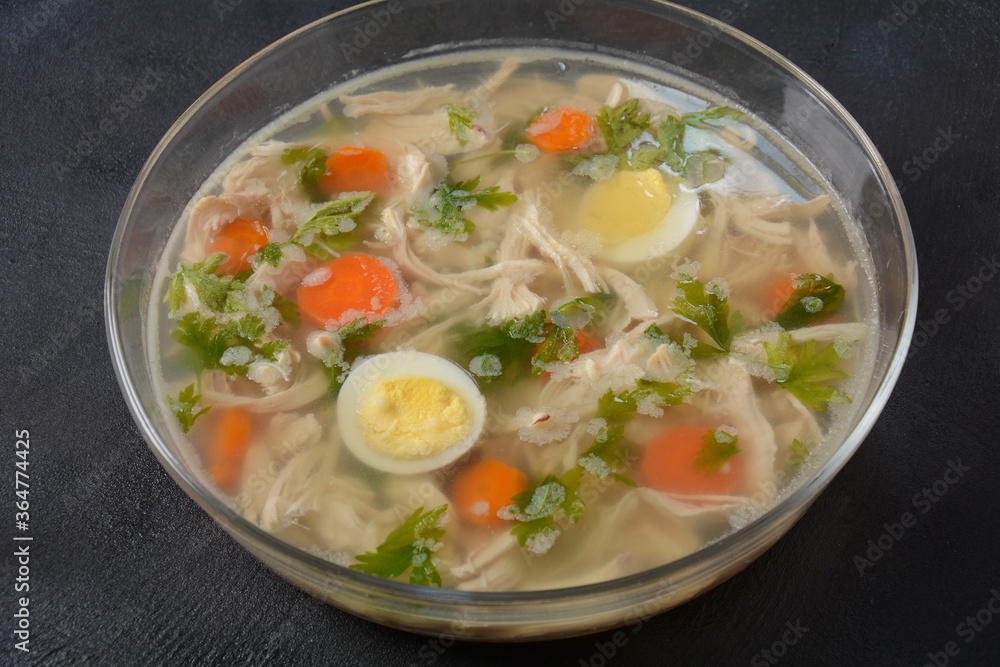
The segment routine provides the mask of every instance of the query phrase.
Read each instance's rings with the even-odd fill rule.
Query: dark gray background
[[[131,422],[109,362],[101,310],[105,262],[116,220],[132,182],[159,138],[191,102],[226,72],[277,38],[351,2],[293,2],[181,0],[134,3],[28,0],[0,4],[0,254],[2,433],[0,523],[3,527],[0,632],[4,661],[31,664],[398,664],[603,664],[613,633],[530,645],[431,644],[429,639],[375,626],[317,602],[274,576],[225,535],[161,470]],[[734,26],[767,43],[802,67],[838,98],[868,132],[902,187],[916,238],[921,277],[917,343],[888,406],[860,450],[794,530],[744,572],[700,598],[631,630],[608,664],[767,664],[760,652],[781,641],[788,623],[808,629],[779,664],[923,664],[953,641],[959,652],[950,664],[997,664],[1000,659],[1000,614],[971,637],[958,625],[984,608],[1000,584],[997,475],[998,280],[975,282],[983,260],[997,257],[1000,174],[997,102],[1000,6],[994,2],[926,1],[705,0],[682,3],[717,17],[735,9]],[[31,433],[31,653],[13,650],[13,473],[15,428]],[[860,575],[855,561],[907,510],[917,519],[880,559]],[[971,469],[922,514],[912,497],[941,479],[951,460]],[[120,106],[151,68],[161,74],[134,109]],[[912,161],[949,131],[958,137],[925,168]]]

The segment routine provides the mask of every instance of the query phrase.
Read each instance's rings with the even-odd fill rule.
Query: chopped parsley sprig
[[[336,337],[336,342],[325,358],[321,360],[321,366],[328,382],[328,396],[331,400],[336,398],[345,381],[353,362],[365,350],[358,344],[373,337],[385,324],[386,320],[370,321],[363,317],[354,320],[340,327],[332,332]]]
[[[786,330],[800,328],[835,315],[844,303],[845,289],[833,280],[833,276],[825,277],[818,274],[802,274],[795,277],[793,282],[794,290],[773,319]]]
[[[440,548],[445,531],[443,527],[449,505],[442,505],[425,513],[422,506],[416,510],[385,538],[374,552],[369,552],[355,556],[359,563],[351,565],[351,569],[387,579],[397,579],[410,569],[409,583],[441,588],[442,582],[433,557],[434,552]]]
[[[775,379],[778,385],[789,391],[806,405],[818,411],[825,411],[823,403],[839,404],[850,403],[852,399],[827,381],[846,378],[847,374],[836,368],[842,359],[832,343],[819,350],[816,340],[808,340],[798,346],[792,344],[790,334],[781,333],[775,346],[764,342],[768,363],[775,371]]]
[[[673,172],[685,178],[693,186],[717,180],[725,174],[726,158],[714,149],[690,152],[684,147],[687,129],[715,131],[727,122],[740,120],[743,114],[727,106],[718,106],[680,116],[667,116],[655,130],[655,138],[641,139],[647,131],[652,133],[650,114],[641,112],[639,99],[632,98],[615,107],[605,105],[598,111],[597,120],[609,155],[617,158],[617,169],[644,170],[665,165]],[[575,162],[593,156],[573,156]]]
[[[358,219],[375,197],[373,192],[356,192],[344,195],[317,208],[305,221],[300,224],[290,239],[283,243],[269,242],[258,251],[254,258],[258,265],[265,263],[277,268],[284,257],[285,248],[290,245],[296,245],[320,260],[325,261],[358,245],[361,239],[357,232]]]
[[[322,202],[328,198],[319,185],[319,178],[327,172],[327,162],[328,156],[326,152],[319,148],[308,148],[300,147],[286,149],[282,155],[282,162],[287,165],[301,163],[298,179],[299,184],[313,202]]]
[[[461,105],[451,104],[445,104],[443,107],[447,114],[450,132],[454,135],[460,146],[464,147],[468,143],[471,133],[474,128],[474,116],[472,111],[467,107]]]
[[[458,182],[448,179],[434,190],[426,203],[413,209],[413,214],[417,222],[422,226],[440,233],[442,237],[454,240],[464,240],[475,228],[474,222],[465,217],[465,211],[478,205],[493,212],[501,206],[510,206],[518,200],[517,196],[510,192],[500,191],[499,186],[493,186],[476,191],[480,181],[479,176],[474,178]]]
[[[171,409],[178,421],[183,432],[186,433],[191,429],[195,421],[201,416],[209,411],[211,407],[205,407],[195,411],[202,397],[200,394],[195,394],[195,385],[192,384],[179,392],[178,398],[168,397],[168,399]]]
[[[702,438],[704,445],[698,452],[694,465],[695,471],[704,472],[707,477],[717,473],[731,457],[741,452],[737,445],[737,437],[721,429],[710,429]]]
[[[610,154],[617,155],[624,154],[638,137],[650,127],[650,114],[640,112],[638,99],[632,98],[617,107],[606,105],[602,106],[597,116],[597,121]]]
[[[215,253],[201,262],[195,263],[181,262],[179,269],[171,278],[168,285],[167,299],[171,313],[176,313],[187,301],[186,285],[190,284],[194,289],[202,305],[213,311],[221,313],[234,313],[247,309],[247,304],[245,294],[246,286],[242,281],[230,276],[219,276],[215,270],[226,260],[225,253]]]
[[[214,316],[205,318],[198,312],[192,312],[179,319],[171,334],[175,340],[187,349],[187,364],[198,373],[204,370],[220,370],[230,375],[245,374],[250,363],[258,358],[272,361],[276,361],[279,354],[289,345],[289,341],[279,339],[268,341],[262,340],[266,332],[262,319],[258,315],[246,314],[221,326]]]
[[[678,283],[677,292],[670,310],[682,319],[696,325],[712,338],[721,352],[730,352],[734,335],[742,328],[742,318],[737,312],[730,316],[728,298],[719,285],[712,285],[708,290],[700,280],[684,275]]]

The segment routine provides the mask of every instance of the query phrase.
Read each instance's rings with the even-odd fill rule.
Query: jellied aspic
[[[446,59],[342,85],[281,119],[228,159],[191,202],[164,257],[155,309],[163,399],[203,481],[248,521],[311,554],[378,577],[475,592],[562,588],[618,578],[672,562],[744,526],[793,491],[833,452],[853,414],[852,380],[864,375],[873,337],[872,279],[861,236],[828,187],[780,138],[732,105],[651,73],[552,51],[480,52],[461,61]]]

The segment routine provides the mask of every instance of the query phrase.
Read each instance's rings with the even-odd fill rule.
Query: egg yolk
[[[440,382],[428,378],[408,377],[384,381],[375,386],[361,403],[358,423],[367,444],[371,449],[391,458],[412,459],[434,456],[461,442],[471,429],[472,418],[466,402],[456,393]]]
[[[661,172],[653,168],[642,171],[619,171],[608,180],[596,183],[587,191],[583,203],[583,224],[586,229],[600,234],[606,244],[616,245],[628,240],[651,232],[664,221],[672,203],[671,191]]]

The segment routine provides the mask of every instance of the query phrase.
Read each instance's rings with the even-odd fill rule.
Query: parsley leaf
[[[290,340],[272,340],[261,345],[259,352],[265,359],[272,361],[277,361],[278,355],[290,345]]]
[[[299,162],[303,163],[300,169],[298,180],[299,184],[314,203],[324,201],[328,198],[319,186],[319,178],[327,173],[327,153],[319,148],[289,148],[282,153],[282,162],[288,166]]]
[[[738,121],[743,118],[744,114],[733,109],[727,106],[715,106],[707,109],[703,111],[684,114],[681,119],[685,125],[699,129],[705,129],[709,130],[717,128],[714,124],[717,121],[731,120]]]
[[[465,146],[469,140],[469,134],[474,127],[472,110],[464,106],[452,104],[445,104],[443,108],[446,110],[450,131],[456,138],[460,146]]]
[[[639,99],[633,98],[614,108],[604,104],[596,117],[610,154],[619,155],[625,152],[636,138],[640,136],[650,125],[650,114],[639,112]]]
[[[730,318],[727,298],[716,284],[707,290],[702,282],[689,276],[683,276],[678,284],[677,291],[671,310],[681,318],[696,325],[708,334],[723,352],[729,352],[732,344],[734,324],[740,321],[737,314]]]
[[[667,116],[661,124],[657,131],[657,139],[663,152],[664,162],[675,172],[682,173],[686,159],[686,154],[683,147],[685,128],[683,121],[673,116]]]
[[[792,443],[790,444],[786,453],[786,460],[795,471],[799,468],[811,457],[811,452],[809,447],[797,439],[793,439]]]
[[[576,332],[572,327],[555,325],[550,328],[544,341],[532,361],[532,375],[537,376],[547,371],[551,363],[571,361],[579,356],[579,350],[576,338]]]
[[[792,346],[790,334],[780,334],[776,345],[764,344],[768,361],[776,371],[776,380],[778,384],[788,390],[806,405],[818,411],[825,411],[822,403],[833,403],[842,404],[851,402],[849,396],[832,385],[823,383],[827,381],[846,378],[847,374],[836,368],[841,359],[832,343],[819,351],[815,340],[807,340],[800,346]]]
[[[535,343],[543,342],[545,335],[544,329],[545,325],[545,312],[540,310],[520,320],[512,319],[502,325],[503,333],[513,339],[522,339],[528,342]]]
[[[246,287],[243,282],[230,276],[219,276],[214,272],[227,256],[223,253],[215,253],[200,263],[190,263],[182,262],[178,271],[171,278],[168,285],[167,299],[171,313],[176,313],[187,300],[185,284],[190,284],[194,289],[199,299],[204,306],[216,312],[232,313],[247,309],[246,299],[243,293]]]
[[[354,320],[340,327],[333,332],[337,337],[337,342],[326,358],[322,360],[322,367],[328,382],[328,396],[331,400],[336,398],[350,370],[352,362],[363,352],[363,348],[357,344],[372,337],[378,330],[385,325],[386,320],[368,322],[366,318],[362,317]]]
[[[357,235],[352,233],[357,226],[357,218],[373,200],[374,192],[360,192],[343,196],[318,208],[311,217],[301,224],[288,242],[297,244],[310,253],[324,261],[330,259],[334,254],[354,247],[360,240]]]
[[[171,409],[176,417],[180,425],[183,432],[186,433],[191,429],[196,419],[210,410],[210,407],[205,407],[196,412],[194,411],[203,396],[195,394],[195,385],[191,384],[180,392],[177,398],[168,397]]]
[[[545,553],[560,532],[554,526],[557,517],[563,517],[571,523],[576,523],[582,514],[584,503],[568,485],[554,475],[549,475],[538,485],[512,497],[512,504],[505,509],[519,522],[510,532],[517,538],[520,545],[535,553]]]
[[[175,340],[187,349],[188,357],[185,361],[197,374],[204,370],[220,370],[231,375],[246,373],[250,361],[259,355],[273,360],[289,342],[279,340],[260,343],[266,332],[263,320],[257,315],[247,314],[220,327],[215,317],[202,318],[200,313],[192,312],[179,319],[171,334]],[[238,361],[241,355],[237,355],[233,363],[223,363],[227,351],[239,347],[247,348],[242,357],[247,360],[244,364]]]
[[[704,359],[718,357],[727,353],[705,343],[697,340],[688,334],[686,334],[682,337],[676,337],[665,334],[657,324],[653,323],[647,327],[644,333],[655,345],[659,345],[669,342],[677,345],[684,350],[689,352],[692,359]]]
[[[493,356],[499,362],[501,370],[500,374],[479,375],[476,380],[483,383],[490,383],[498,381],[512,382],[528,373],[533,352],[537,344],[545,340],[545,312],[540,310],[520,320],[512,319],[501,325],[470,331],[459,329],[454,330],[458,337],[457,344],[467,366],[475,359]]]
[[[266,262],[273,267],[277,268],[283,258],[283,245],[275,242],[269,242],[257,251],[256,257],[258,262],[262,263]]]
[[[447,237],[464,240],[464,236],[475,230],[475,224],[464,216],[464,211],[475,206],[480,206],[494,212],[500,206],[510,206],[518,200],[517,196],[509,192],[501,192],[498,185],[476,191],[480,181],[479,176],[465,181],[457,182],[448,179],[434,190],[425,205],[416,207],[412,211],[416,221],[426,228],[435,230]]]
[[[443,526],[448,505],[443,505],[424,513],[422,507],[415,511],[387,536],[384,542],[377,547],[375,552],[369,552],[356,556],[359,563],[351,565],[351,569],[388,579],[396,579],[412,568],[409,578],[410,583],[424,586],[441,587],[441,578],[433,559],[433,554],[440,546],[440,541],[445,532]]]
[[[641,170],[652,168],[665,164],[674,172],[684,177],[692,187],[718,180],[724,176],[727,160],[722,154],[715,150],[706,150],[689,153],[684,148],[686,129],[691,128],[702,130],[715,130],[722,121],[741,119],[743,114],[725,106],[717,106],[698,112],[686,114],[680,117],[667,116],[656,129],[656,144],[646,142],[626,152],[618,141],[614,145],[616,150],[612,150],[612,143],[607,140],[610,154],[623,153],[619,166],[624,169]],[[630,125],[631,131],[621,135],[629,138],[629,143],[648,128],[648,115],[638,118]],[[622,105],[620,109],[637,101],[633,99]]]
[[[831,278],[815,274],[802,274],[795,277],[795,289],[776,316],[775,321],[787,330],[804,327],[815,321],[829,317],[837,313],[843,304],[845,293],[845,289]]]
[[[694,471],[704,471],[706,476],[711,476],[719,471],[729,458],[742,451],[736,447],[738,438],[722,430],[711,429],[701,438],[705,444],[699,451],[694,463]]]
[[[283,321],[292,326],[297,327],[301,321],[298,305],[294,302],[281,296],[280,294],[274,293],[271,304],[278,312]]]

